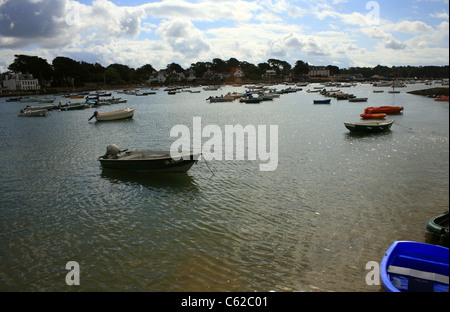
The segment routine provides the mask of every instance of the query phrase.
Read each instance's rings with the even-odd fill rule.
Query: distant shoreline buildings
[[[12,73],[7,73],[4,78],[3,83],[3,88],[10,91],[25,91],[40,90],[40,87],[38,79],[34,78],[32,74]]]
[[[1,73],[2,86],[0,91],[17,92],[43,91],[48,92],[59,89],[76,89],[84,88],[93,89],[129,85],[147,85],[154,86],[161,85],[186,84],[249,83],[267,82],[272,83],[307,82],[340,81],[391,80],[394,74],[399,79],[415,80],[420,79],[441,79],[449,77],[448,65],[442,66],[394,66],[390,67],[379,65],[372,68],[368,67],[359,67],[341,68],[332,65],[324,66],[311,65],[300,60],[293,66],[283,60],[270,59],[266,62],[255,64],[233,58],[226,60],[216,58],[209,62],[201,62],[193,63],[187,70],[175,63],[168,64],[165,69],[156,70],[150,63],[135,69],[123,64],[112,64],[106,67],[98,63],[92,64],[81,61],[76,61],[67,57],[57,57],[50,63],[46,60],[36,56],[20,55],[15,55],[15,61],[8,66],[8,72]]]

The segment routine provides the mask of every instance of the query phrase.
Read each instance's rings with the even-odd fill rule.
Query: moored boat
[[[95,117],[97,121],[108,121],[119,120],[123,119],[132,118],[134,114],[134,109],[132,108],[125,108],[125,109],[114,111],[102,113],[97,112],[96,110],[93,115],[90,117],[88,121]]]
[[[445,247],[441,246],[409,241],[395,241],[387,250],[382,259],[380,266],[380,274],[382,285],[385,291],[390,292],[449,292],[449,249]]]
[[[350,98],[348,99],[350,103],[351,102],[367,102],[368,98],[358,98],[354,97],[356,98]]]
[[[18,115],[20,117],[45,117],[47,114],[47,109],[42,109],[40,110],[21,110]]]
[[[446,96],[442,95],[444,96],[439,96],[435,98],[435,101],[449,101],[449,96]]]
[[[364,114],[360,114],[360,117],[364,119],[384,119],[387,115],[388,114],[382,113],[367,114],[363,113]]]
[[[443,214],[432,218],[428,221],[426,227],[428,231],[429,232],[434,235],[448,240],[449,236],[449,213],[448,211]]]
[[[208,98],[205,100],[209,100],[211,102],[209,103],[226,102],[230,102],[234,101],[234,99],[233,97],[225,96],[218,96],[212,97],[212,96]]]
[[[241,102],[249,104],[257,104],[261,102],[262,101],[261,98],[257,97],[254,97],[251,95],[247,96],[245,96],[240,99],[240,103]]]
[[[369,114],[379,113],[392,114],[400,113],[403,109],[403,107],[401,106],[381,106],[379,107],[368,107],[364,109],[364,113]]]
[[[347,129],[353,132],[381,132],[389,130],[394,122],[394,120],[389,120],[387,121],[381,121],[359,122],[345,122],[344,124]]]
[[[102,167],[106,169],[112,169],[136,172],[154,173],[177,172],[187,172],[198,160],[201,153],[195,153],[191,152],[183,155],[178,159],[175,159],[170,155],[170,151],[120,151],[118,147],[114,144],[107,147],[107,151],[105,155],[99,157],[98,159],[101,163]]]
[[[331,99],[327,99],[325,100],[313,100],[313,103],[316,104],[329,104],[331,103]]]

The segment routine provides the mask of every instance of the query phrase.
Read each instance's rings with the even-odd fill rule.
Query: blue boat
[[[313,103],[316,104],[330,104],[331,100],[332,99],[328,99],[326,100],[314,100]]]
[[[395,241],[386,252],[382,260],[380,267],[380,275],[383,287],[388,292],[449,292],[449,249],[445,247],[441,246],[409,241]]]

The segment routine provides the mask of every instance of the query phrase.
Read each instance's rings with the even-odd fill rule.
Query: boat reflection
[[[155,173],[133,172],[103,168],[102,170],[101,177],[106,179],[115,184],[121,183],[132,184],[137,184],[151,189],[158,188],[169,188],[183,190],[198,191],[198,186],[194,179],[188,173]]]
[[[392,136],[392,130],[386,130],[388,131],[376,132],[348,132],[345,134],[345,138],[349,140],[353,140],[363,138],[370,138],[383,137],[387,137]]]

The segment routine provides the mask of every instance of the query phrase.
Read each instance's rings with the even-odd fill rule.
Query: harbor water
[[[395,240],[426,241],[426,222],[449,208],[449,103],[407,93],[406,91],[429,88],[423,84],[411,84],[396,94],[388,93],[389,88],[377,88],[384,93],[373,93],[374,87],[369,84],[359,84],[341,91],[368,98],[367,103],[332,99],[328,105],[313,104],[314,99],[325,99],[321,94],[305,92],[319,84],[312,84],[295,93],[284,94],[272,101],[250,104],[238,102],[210,103],[207,97],[245,91],[245,87],[224,86],[218,91],[205,91],[199,86],[200,93],[180,92],[170,96],[163,88],[145,97],[113,92],[113,96],[128,99],[126,103],[72,111],[50,111],[47,117],[17,117],[18,112],[28,103],[0,102],[0,291],[131,291],[166,292],[182,291],[305,292],[312,291],[377,292],[381,286],[366,283],[368,261],[381,262],[384,253]],[[193,130],[195,120],[201,120],[202,129],[210,125],[217,126],[225,132],[226,126],[267,126],[267,153],[270,149],[270,136],[277,141],[277,167],[271,171],[261,171],[259,166],[269,161],[258,158],[201,160],[186,173],[155,175],[134,174],[103,170],[97,158],[104,154],[108,145],[115,144],[121,149],[138,150],[168,150],[178,137],[169,136],[174,126],[181,125]],[[403,114],[386,116],[395,120],[390,132],[362,135],[350,133],[344,126],[344,122],[359,121],[365,107],[383,105],[404,106]],[[128,120],[105,122],[88,121],[95,111],[104,112],[127,108],[135,108],[134,118]],[[66,283],[68,261],[78,262],[80,285],[72,286]],[[57,95],[55,103],[69,101]],[[204,136],[201,140],[201,147],[211,138]],[[216,139],[226,148],[224,136]],[[271,125],[277,127],[277,133],[269,131]],[[276,85],[278,91],[288,86]]]

